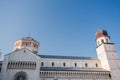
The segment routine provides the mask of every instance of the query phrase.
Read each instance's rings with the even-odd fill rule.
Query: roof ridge
[[[45,58],[53,58],[66,59],[98,59],[93,57],[88,57],[76,56],[68,56],[56,55],[39,55],[40,57]]]

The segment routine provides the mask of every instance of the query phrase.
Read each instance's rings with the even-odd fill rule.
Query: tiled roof
[[[95,71],[93,72],[100,71],[108,71],[101,68],[82,68],[70,67],[40,67],[40,71]]]
[[[38,41],[35,40],[34,38],[31,37],[23,37],[24,38],[18,39],[18,40],[32,40],[36,42],[39,43]],[[17,41],[17,40],[16,41]]]
[[[50,55],[38,55],[42,58],[46,58],[57,59],[82,59],[86,60],[86,59],[90,60],[94,59],[97,60],[97,58],[85,57],[73,56],[62,56]]]

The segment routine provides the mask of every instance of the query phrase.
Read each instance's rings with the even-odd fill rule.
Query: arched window
[[[17,61],[15,64],[15,68],[17,68]]]
[[[24,49],[24,54],[26,52]]]
[[[88,65],[89,64],[85,63],[85,67],[88,67]]]
[[[111,79],[111,74],[109,74],[109,78]]]
[[[54,62],[52,62],[52,68],[54,66]]]
[[[74,63],[75,67],[77,67],[77,63]]]
[[[96,67],[98,67],[98,64],[96,62]]]
[[[28,46],[27,42],[26,45],[27,46]]]
[[[10,61],[7,66],[8,70],[10,67]]]
[[[13,68],[15,68],[15,62],[13,62]]]
[[[44,62],[41,62],[41,66],[44,66]]]
[[[101,42],[104,43],[104,40],[102,38]]]
[[[34,68],[36,68],[36,63],[34,63]]]
[[[65,68],[66,65],[64,61],[63,65]]]
[[[108,39],[106,39],[106,43],[108,43]]]

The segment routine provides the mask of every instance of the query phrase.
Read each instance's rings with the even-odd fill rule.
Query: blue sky
[[[0,47],[2,54],[6,54],[12,52],[13,50],[14,41],[23,37],[27,37],[30,32],[30,36],[40,42],[39,54],[52,55],[56,55],[75,56],[79,56],[96,57],[96,49],[95,34],[99,27],[108,31],[108,33],[111,37],[111,42],[115,43],[117,50],[120,56],[120,4],[119,0],[0,0]]]

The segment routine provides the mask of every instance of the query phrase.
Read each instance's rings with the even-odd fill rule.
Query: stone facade
[[[28,38],[23,38],[19,40],[16,41],[14,47],[14,51],[6,55],[3,61],[0,61],[0,80],[119,80],[120,78],[119,73],[120,75],[120,61],[118,58],[116,48],[115,48],[113,43],[110,43],[110,38],[106,31],[104,30],[99,30],[96,34],[96,38],[97,46],[96,50],[97,52],[98,58],[85,57],[71,56],[64,56],[46,55],[38,55],[38,50],[40,43],[35,40],[32,38],[26,37]]]
[[[19,72],[25,72],[27,75],[27,80],[35,80],[33,79],[39,80],[39,76],[40,62],[40,57],[34,54],[30,51],[26,49],[20,49],[22,50],[15,51],[9,54],[5,55],[5,58],[2,65],[1,76],[2,76],[2,80],[9,80],[7,79],[12,80],[16,80],[14,79],[16,74]],[[25,67],[22,63],[18,65],[16,65],[16,63],[12,65],[13,64],[9,65],[7,64],[10,62],[14,62],[12,63],[17,62],[28,62],[30,64],[30,62],[33,62],[37,64],[35,67],[36,68],[30,68],[34,66],[31,65],[28,65],[28,67],[26,68],[22,68]],[[9,66],[13,67],[11,68],[7,66]],[[19,66],[21,67],[18,67]]]

